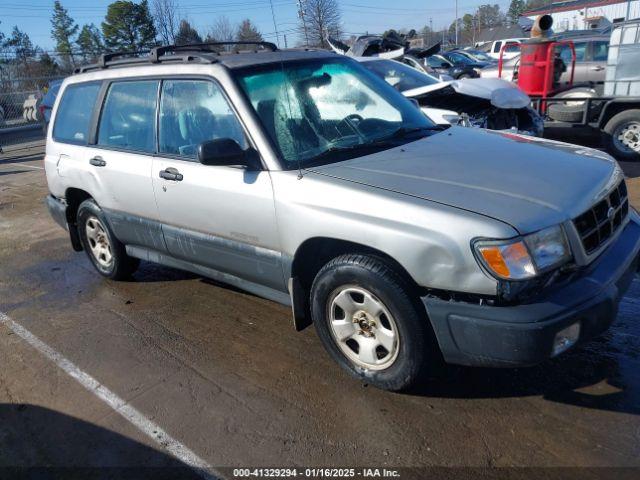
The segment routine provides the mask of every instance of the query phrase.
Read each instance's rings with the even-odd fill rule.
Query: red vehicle
[[[601,96],[588,85],[577,85],[573,83],[576,56],[573,42],[569,40],[558,41],[549,36],[553,20],[548,14],[537,19],[532,30],[532,38],[521,44],[521,59],[517,76],[518,86],[532,98],[533,105],[545,119],[545,128],[565,127],[595,129],[601,132],[608,151],[619,160],[640,161],[640,74],[635,63],[640,45],[625,45],[625,49],[619,48],[611,49],[607,66],[608,71],[605,83],[605,95]],[[615,24],[611,36],[611,46],[619,45],[625,29],[638,27],[640,20]],[[567,65],[560,57],[559,52],[562,47],[569,47],[573,59]],[[569,73],[569,83],[561,84],[559,80],[565,71]],[[499,72],[503,66],[502,54],[499,63]]]

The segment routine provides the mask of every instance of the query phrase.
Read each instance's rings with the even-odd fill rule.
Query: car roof
[[[590,35],[592,36],[584,35],[568,35],[564,36],[559,34],[558,39],[562,41],[566,41],[570,40],[576,43],[594,41],[610,41],[610,35]]]
[[[214,55],[218,62],[231,69],[242,68],[250,66],[273,63],[294,61],[298,60],[344,57],[331,51],[321,50],[299,49],[288,49],[286,50],[278,50],[274,52],[260,52]]]
[[[233,52],[224,52],[220,53],[211,51],[191,50],[185,47],[174,55],[168,54],[159,55],[154,58],[150,55],[124,58],[115,60],[102,58],[101,63],[83,66],[77,69],[75,73],[80,74],[88,72],[98,73],[98,72],[124,68],[131,69],[128,73],[135,75],[135,68],[146,67],[168,63],[182,66],[209,64],[220,64],[230,69],[234,69],[276,63],[283,63],[300,60],[310,59],[333,58],[342,56],[330,51],[301,48],[269,51],[270,50],[260,50]]]

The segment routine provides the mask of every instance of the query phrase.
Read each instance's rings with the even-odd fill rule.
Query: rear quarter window
[[[65,143],[86,144],[88,140],[89,131],[94,105],[100,89],[100,83],[88,83],[84,84],[75,84],[67,86],[63,93],[54,122],[53,133],[54,140]]]

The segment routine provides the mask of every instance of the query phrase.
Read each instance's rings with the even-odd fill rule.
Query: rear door
[[[173,257],[210,268],[256,283],[280,290],[285,288],[282,269],[271,180],[268,171],[249,171],[242,167],[201,165],[196,158],[197,147],[202,142],[219,138],[232,138],[244,149],[249,148],[249,141],[242,126],[219,84],[211,80],[178,78],[162,80],[158,127],[158,156],[154,159],[152,177],[165,240],[168,251]]]
[[[158,80],[137,79],[122,81],[105,82],[102,93],[104,99],[99,117],[96,135],[93,141],[93,148],[87,149],[82,160],[93,171],[99,194],[96,199],[107,215],[116,236],[126,244],[142,246],[158,250],[165,250],[153,190],[151,175],[155,145],[155,128],[157,101],[159,84]]]

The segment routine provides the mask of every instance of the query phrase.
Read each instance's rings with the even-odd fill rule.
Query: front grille
[[[580,236],[585,252],[590,254],[596,251],[620,228],[628,213],[629,208],[627,188],[624,179],[608,196],[599,202],[593,207],[573,220],[573,222]]]

